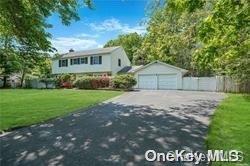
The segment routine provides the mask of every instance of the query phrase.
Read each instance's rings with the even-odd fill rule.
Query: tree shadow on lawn
[[[203,100],[197,101],[192,105],[182,105],[179,107],[174,107],[163,109],[158,109],[147,106],[131,106],[118,103],[106,103],[90,109],[89,111],[79,112],[63,118],[58,118],[48,123],[33,126],[16,130],[0,139],[1,154],[0,159],[1,165],[62,165],[78,166],[85,165],[166,165],[166,162],[147,162],[144,156],[145,152],[151,149],[157,152],[167,152],[171,150],[179,150],[184,149],[190,151],[199,151],[201,152],[205,150],[205,138],[207,131],[207,125],[202,119],[208,118],[212,111],[218,103],[212,100]],[[174,165],[185,165],[182,163],[170,163]]]

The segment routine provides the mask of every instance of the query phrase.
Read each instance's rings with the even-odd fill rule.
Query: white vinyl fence
[[[33,79],[31,80],[26,80],[26,84],[30,84],[27,86],[30,88],[38,89],[42,89],[46,88],[46,84],[43,82],[39,81],[39,79]],[[47,88],[52,89],[56,88],[55,87],[55,83],[51,83],[47,85]]]
[[[183,90],[188,90],[205,91],[224,92],[250,92],[250,82],[240,83],[236,81],[229,77],[221,76],[218,76],[214,77],[183,77],[183,81],[182,84]]]
[[[189,90],[206,91],[216,91],[216,77],[183,77],[183,90]]]

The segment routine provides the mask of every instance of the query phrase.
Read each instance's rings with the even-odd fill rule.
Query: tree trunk
[[[25,74],[24,70],[22,73],[21,79],[21,83],[20,87],[22,88],[23,86]]]
[[[3,79],[3,88],[6,88],[7,86],[7,76],[4,76]]]

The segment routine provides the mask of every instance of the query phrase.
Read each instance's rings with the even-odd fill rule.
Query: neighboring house
[[[123,48],[121,47],[110,47],[106,48],[102,48],[82,51],[76,52],[75,51],[71,49],[68,53],[60,55],[59,57],[55,58],[53,58],[52,67],[52,74],[61,74],[68,73],[93,75],[102,76],[110,76],[114,75],[122,69],[127,66],[131,65],[130,61],[127,56]]]
[[[125,52],[122,47],[111,47],[107,48],[104,48],[75,52],[72,49],[69,53],[63,54],[58,58],[53,59],[52,69],[52,73],[55,74],[71,73],[80,74],[84,74],[102,76],[112,76],[121,73],[130,73],[134,75],[137,81],[135,88],[144,89],[182,89],[182,78],[185,73],[187,73],[187,70],[176,67],[159,61],[155,61],[144,66],[132,66]]]

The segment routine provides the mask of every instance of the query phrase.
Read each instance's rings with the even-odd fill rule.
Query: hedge
[[[74,86],[75,87],[79,89],[95,89],[109,87],[110,85],[110,78],[108,77],[97,77],[87,76],[83,76],[85,77],[81,77],[75,80],[73,84]]]
[[[129,74],[123,74],[121,75],[116,75],[112,80],[112,84],[113,88],[115,88],[127,90],[131,90],[136,84],[137,83],[136,80],[133,75]]]

